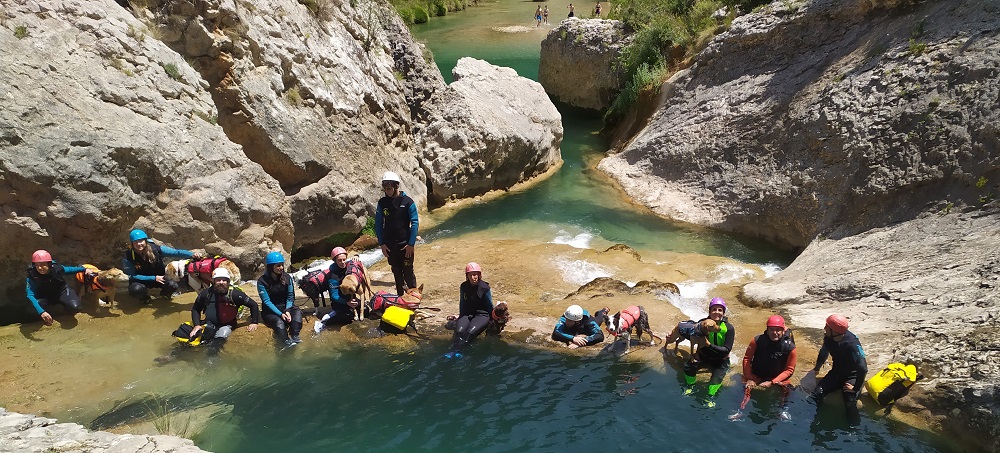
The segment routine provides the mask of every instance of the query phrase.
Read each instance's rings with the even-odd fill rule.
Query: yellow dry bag
[[[865,387],[869,395],[881,406],[885,406],[892,403],[907,394],[911,386],[922,377],[917,372],[915,365],[905,365],[901,363],[892,363],[876,374],[865,383]]]
[[[393,305],[389,305],[382,316],[382,320],[388,324],[401,330],[405,330],[407,326],[411,323],[415,312],[414,311]]]

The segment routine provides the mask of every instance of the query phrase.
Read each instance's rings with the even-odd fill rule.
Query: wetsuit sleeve
[[[418,231],[419,223],[416,204],[412,202],[409,206],[408,211],[410,219],[410,235],[408,239],[408,245],[412,246],[415,245],[416,239],[418,235]]]
[[[605,341],[604,340],[604,335],[600,327],[592,318],[588,318],[588,323],[587,321],[586,327],[588,335],[586,338],[587,346],[591,345]]]
[[[816,364],[814,366],[812,370],[818,372],[823,365],[826,361],[829,355],[829,352],[826,339],[824,339],[824,342],[819,352],[816,360]]]
[[[852,350],[852,356],[855,362],[856,378],[853,386],[856,391],[860,392],[868,371],[865,354],[860,344],[856,344]]]
[[[187,259],[193,258],[193,252],[188,250],[180,249],[175,249],[165,245],[159,245],[161,252],[164,257],[189,258]]]
[[[155,276],[149,275],[141,275],[137,273],[134,262],[123,256],[122,263],[122,267],[123,273],[129,276],[130,280],[143,281],[155,281]],[[126,254],[131,253],[131,251],[127,251]]]
[[[246,306],[250,308],[251,313],[251,317],[250,321],[255,324],[260,322],[261,318],[260,310],[257,302],[244,293],[241,298],[242,300],[241,304]]]
[[[742,380],[745,383],[751,380],[755,382],[759,379],[752,374],[752,363],[756,348],[756,338],[750,340],[750,342],[743,357],[742,364],[743,375]]]
[[[201,313],[205,310],[206,306],[203,296],[204,291],[210,291],[211,289],[205,290],[197,296],[193,305],[191,311],[192,322],[193,326],[197,326],[201,324]]]
[[[381,200],[377,203],[376,208],[374,226],[375,234],[379,245],[384,244],[383,239],[383,224],[384,220],[382,212],[382,204]]]
[[[566,331],[565,321],[566,321],[565,317],[560,317],[554,329],[552,336],[553,339],[560,341],[568,342],[573,340],[574,336]]]
[[[40,305],[34,293],[33,284],[30,278],[26,278],[26,289],[27,297],[39,315],[44,314],[44,309]]]
[[[345,306],[346,306],[348,301],[347,298],[342,295],[339,288],[341,282],[339,278],[331,271],[327,277],[330,302]]]
[[[282,310],[280,310],[274,305],[270,299],[270,295],[267,291],[266,286],[260,281],[258,281],[257,288],[259,297],[260,297],[263,304],[266,309],[280,316],[282,314]]]
[[[770,381],[776,384],[783,382],[787,380],[794,374],[797,358],[797,350],[793,348],[788,355],[785,366],[784,370],[777,376]]]
[[[64,264],[63,268],[64,268],[65,275],[69,276],[69,275],[77,273],[86,271],[86,268],[82,266],[65,266]]]
[[[727,334],[725,340],[724,345],[710,345],[710,349],[717,354],[717,357],[726,357],[731,351],[733,347],[735,338],[735,329],[732,324],[727,322],[728,326]]]
[[[294,287],[290,282],[287,286],[288,290],[287,291],[287,297],[285,307],[285,311],[290,310],[294,305]]]

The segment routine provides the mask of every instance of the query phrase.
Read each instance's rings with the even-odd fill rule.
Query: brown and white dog
[[[630,350],[632,333],[634,332],[636,337],[640,344],[642,344],[642,335],[644,332],[649,334],[650,340],[648,344],[653,346],[655,337],[649,324],[648,315],[642,306],[631,306],[607,318],[605,322],[609,333],[625,343],[625,348],[621,355],[629,354]]]
[[[346,274],[339,287],[342,294],[349,296],[357,296],[360,298],[367,298],[366,296],[374,295],[367,275],[367,271],[363,263],[360,259],[359,255],[355,255],[354,257],[346,262]]]
[[[193,291],[198,292],[212,286],[212,272],[219,267],[224,268],[230,272],[233,284],[238,284],[242,281],[240,271],[237,265],[229,259],[221,257],[216,257],[197,260],[178,260],[167,263],[164,278],[169,281],[186,282]]]
[[[113,308],[116,294],[116,285],[119,280],[124,274],[122,271],[116,268],[111,268],[107,270],[100,270],[95,266],[88,264],[82,266],[97,273],[89,275],[84,271],[75,274],[75,279],[71,280],[71,284],[74,290],[81,298],[83,303],[92,298],[96,299],[96,307],[104,307]]]

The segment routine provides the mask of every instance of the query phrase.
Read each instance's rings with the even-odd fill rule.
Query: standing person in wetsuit
[[[551,338],[556,341],[565,342],[570,349],[575,349],[579,347],[593,345],[604,341],[604,335],[600,327],[609,310],[605,308],[601,310],[592,318],[588,312],[578,305],[571,305],[566,310],[555,326]]]
[[[383,175],[382,186],[385,196],[378,201],[376,211],[374,228],[382,253],[387,259],[393,273],[396,289],[399,296],[403,295],[406,289],[418,287],[413,268],[414,258],[414,247],[418,234],[418,217],[416,203],[404,192],[400,191],[400,178],[396,173],[388,171]]]
[[[150,303],[149,288],[161,288],[160,295],[168,301],[179,288],[178,282],[165,280],[166,269],[163,258],[172,258],[203,259],[201,255],[188,250],[176,249],[152,242],[144,231],[139,229],[134,229],[129,233],[130,247],[124,253],[122,261],[122,268],[124,273],[129,276],[129,283],[128,290],[129,294],[144,303]]]
[[[786,328],[784,319],[779,315],[773,315],[768,318],[765,332],[757,336],[749,343],[742,362],[745,397],[741,406],[740,410],[744,409],[752,390],[759,389],[766,389],[772,386],[780,386],[782,393],[781,403],[782,409],[780,416],[783,419],[788,419],[789,415],[784,407],[792,388],[790,379],[795,370],[797,355],[794,341],[790,330]]]
[[[263,311],[262,315],[264,324],[273,329],[276,339],[288,346],[293,346],[301,342],[299,335],[302,327],[302,312],[294,303],[294,289],[291,276],[284,271],[285,267],[284,257],[280,251],[274,251],[267,254],[265,261],[265,273],[259,279],[257,283],[258,294],[263,305]]]
[[[68,274],[74,274],[78,272],[85,272],[89,275],[95,275],[94,271],[80,266],[64,266],[54,262],[50,253],[45,250],[37,250],[32,255],[32,264],[27,268],[26,293],[29,301],[46,326],[52,325],[53,319],[49,311],[57,304],[63,305],[69,314],[74,315],[81,311],[82,307],[79,297],[67,284],[64,277]]]
[[[461,349],[486,328],[490,320],[491,313],[494,309],[490,285],[482,279],[482,267],[474,262],[469,262],[465,268],[466,280],[460,286],[459,316],[452,315],[447,317],[447,321],[455,321],[455,325],[451,350],[445,354],[446,358],[458,358],[462,357]]]
[[[341,247],[335,247],[331,252],[331,257],[334,262],[330,266],[327,280],[331,310],[315,323],[315,331],[318,332],[327,326],[348,324],[354,321],[356,309],[360,306],[360,302],[355,295],[345,295],[340,290],[340,286],[347,273],[347,250]]]
[[[718,332],[711,332],[701,338],[702,344],[698,347],[696,357],[691,358],[685,365],[683,370],[686,386],[683,393],[688,396],[694,392],[693,387],[696,381],[696,373],[703,368],[708,368],[712,372],[708,387],[708,397],[705,402],[707,407],[715,407],[715,397],[722,385],[723,380],[730,367],[730,360],[729,355],[733,347],[735,336],[735,329],[726,317],[727,307],[725,301],[717,296],[710,301],[708,319],[714,320],[719,328]]]
[[[823,398],[828,394],[838,391],[842,392],[848,422],[850,426],[858,426],[860,422],[860,416],[857,406],[857,399],[864,383],[868,369],[865,354],[856,335],[848,330],[848,319],[836,313],[827,318],[824,330],[824,341],[817,357],[816,364],[809,373],[817,374],[829,356],[833,357],[833,365],[829,373],[819,380],[812,396],[816,403],[818,412]]]
[[[197,297],[191,310],[191,315],[193,327],[189,335],[189,339],[195,339],[201,331],[203,344],[213,339],[220,340],[213,343],[216,353],[223,343],[237,326],[239,306],[247,306],[251,311],[251,322],[246,329],[251,332],[255,331],[260,320],[260,312],[257,302],[253,300],[239,288],[231,286],[231,275],[226,268],[217,268],[212,273],[213,285],[209,288],[204,289]],[[201,317],[202,313],[206,314],[204,322]]]

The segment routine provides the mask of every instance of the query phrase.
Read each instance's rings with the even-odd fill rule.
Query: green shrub
[[[14,36],[18,39],[23,39],[27,37],[28,35],[28,30],[26,26],[24,25],[19,25],[15,27],[14,32]]]
[[[364,235],[375,236],[375,221],[374,217],[369,216],[366,220],[366,226],[362,229],[361,234]]]
[[[447,15],[447,7],[445,4],[444,0],[434,0],[432,4],[429,5],[430,9],[434,14],[434,15],[439,17]]]
[[[427,10],[420,6],[414,5],[412,8],[414,19],[414,24],[420,24],[428,22],[429,16]]]
[[[178,68],[175,64],[171,63],[167,63],[162,65],[164,70],[168,76],[175,80],[181,80],[181,76]]]
[[[412,7],[404,7],[402,8],[398,8],[397,10],[402,20],[407,24],[414,24],[414,13]]]

